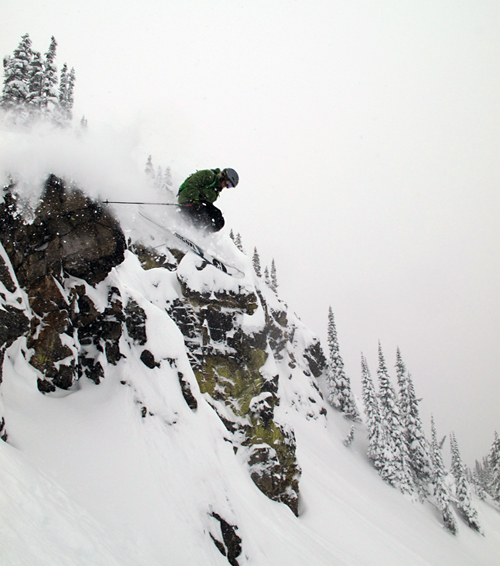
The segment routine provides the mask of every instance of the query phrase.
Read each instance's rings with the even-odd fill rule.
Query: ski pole
[[[111,201],[107,199],[103,201],[101,201],[105,204],[122,204],[143,205],[155,205],[176,206],[184,206],[181,204],[175,203],[153,202],[146,202],[124,201]]]

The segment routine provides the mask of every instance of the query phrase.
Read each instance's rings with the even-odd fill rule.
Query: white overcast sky
[[[150,153],[155,165],[170,166],[176,186],[195,169],[231,166],[240,172],[241,185],[218,200],[230,227],[241,234],[248,253],[257,245],[265,265],[276,259],[282,296],[309,327],[324,339],[329,304],[335,312],[341,350],[355,392],[360,392],[360,351],[364,351],[374,377],[377,369],[377,345],[380,338],[388,366],[392,369],[398,344],[415,382],[426,427],[433,411],[441,435],[454,430],[468,464],[488,451],[496,428],[500,433],[500,273],[499,192],[500,170],[500,5],[498,0],[349,0],[142,0],[3,0],[0,7],[0,56],[12,53],[24,33],[29,33],[35,49],[46,52],[52,34],[59,43],[57,63],[76,67],[75,118],[86,115],[91,131],[103,133],[101,161],[118,162],[116,152],[128,152],[128,159],[141,169]],[[122,183],[121,195],[138,198],[132,183]]]

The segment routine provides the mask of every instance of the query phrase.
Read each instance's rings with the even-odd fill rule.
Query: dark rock
[[[8,436],[5,425],[5,419],[2,417],[0,421],[0,437],[3,441],[7,442],[8,438]]]
[[[146,247],[139,243],[128,244],[130,245],[128,249],[138,257],[142,267],[145,270],[156,268],[164,268],[170,271],[174,271],[177,267],[178,261],[172,253],[172,259],[170,259],[151,248]]]
[[[146,327],[146,313],[138,304],[135,300],[131,299],[130,298],[125,308],[125,321],[128,334],[133,341],[139,345],[143,345],[147,342]]]
[[[0,348],[4,347],[6,348],[10,346],[17,338],[26,334],[30,326],[30,322],[29,320],[23,311],[12,306],[3,304],[0,309]],[[1,367],[0,369],[0,377],[1,375]]]
[[[66,299],[62,294],[60,288],[52,274],[48,274],[35,280],[30,282],[28,289],[28,296],[31,308],[37,314],[42,317],[48,313],[63,311],[67,314],[68,304]]]
[[[184,302],[179,299],[175,299],[168,307],[168,314],[174,321],[181,331],[181,332],[186,340],[197,338],[198,334],[199,320],[190,305]]]
[[[43,380],[39,378],[37,381],[37,385],[39,390],[43,393],[47,393],[56,391],[56,388],[51,382],[47,380]]]
[[[78,360],[78,378],[85,377],[91,380],[96,384],[100,383],[102,378],[104,378],[104,370],[101,363],[97,361],[91,357],[87,357],[85,353],[81,353]]]
[[[222,291],[202,293],[189,288],[187,281],[179,273],[177,277],[181,287],[183,294],[193,306],[210,306],[217,305],[218,310],[223,308],[232,309],[237,309],[251,315],[258,307],[258,301],[257,296],[253,293],[249,293],[246,288],[242,288],[240,293],[235,293],[232,291]]]
[[[154,356],[149,350],[145,349],[141,354],[140,358],[144,365],[145,365],[150,369],[152,369],[160,367],[160,364],[155,360]]]
[[[223,556],[227,556],[227,552],[225,547],[223,543],[214,537],[215,536],[211,534],[213,533],[209,533],[214,543],[217,548],[221,553]]]
[[[322,349],[321,344],[317,339],[310,347],[308,347],[304,353],[304,357],[308,363],[310,369],[314,377],[318,378],[322,374],[326,367],[326,359]]]
[[[196,399],[192,393],[191,388],[189,383],[181,372],[178,372],[179,383],[180,383],[182,393],[185,400],[190,409],[195,410],[199,407]]]
[[[219,541],[210,533],[210,535],[218,549],[227,559],[231,566],[238,566],[237,557],[241,554],[242,550],[241,544],[242,540],[236,532],[238,527],[230,524],[218,514],[214,512],[210,515],[220,522],[220,526],[223,542]]]
[[[250,473],[252,479],[259,489],[271,499],[283,503],[289,507],[296,516],[298,516],[299,490],[299,480],[301,472],[295,458],[295,440],[293,436],[281,430],[283,439],[273,445],[271,442],[253,445],[249,459]]]
[[[10,258],[20,284],[27,289],[32,282],[51,273],[59,274],[62,269],[69,274],[83,279],[93,285],[103,280],[112,268],[123,261],[126,244],[122,231],[113,216],[98,204],[87,197],[80,190],[67,188],[64,181],[52,175],[47,180],[40,204],[35,211],[35,220],[30,224],[24,224],[21,214],[16,214],[17,203],[15,194],[11,193],[6,195],[0,207],[0,219],[5,227],[0,236],[3,244]]]
[[[125,319],[120,293],[116,287],[111,287],[108,292],[108,304],[103,311],[99,312],[93,302],[85,293],[85,285],[76,285],[70,292],[72,302],[71,313],[71,320],[77,331],[78,341],[81,348],[78,360],[78,377],[85,376],[98,384],[104,376],[104,371],[102,365],[96,358],[96,352],[105,352],[108,363],[116,365],[123,356],[120,351],[119,344]]]
[[[279,382],[279,376],[278,374],[270,378],[269,378],[263,381],[262,387],[262,391],[265,392],[269,392],[274,393],[276,396],[278,392]]]
[[[16,289],[16,285],[12,279],[10,272],[3,258],[0,255],[0,281],[10,293],[14,293]]]
[[[205,319],[208,326],[208,330],[211,340],[215,342],[221,342],[226,341],[226,334],[234,328],[234,313],[223,311],[217,308],[206,308],[200,313],[200,317]]]

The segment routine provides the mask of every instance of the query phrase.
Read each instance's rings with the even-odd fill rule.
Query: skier
[[[212,204],[218,198],[221,191],[225,188],[230,188],[235,187],[238,183],[239,177],[236,171],[230,168],[226,168],[222,170],[216,169],[201,170],[190,175],[181,185],[178,192],[178,204],[183,205],[179,207],[182,214],[192,222],[194,226],[209,232],[216,232],[222,229],[225,223],[221,211]]]

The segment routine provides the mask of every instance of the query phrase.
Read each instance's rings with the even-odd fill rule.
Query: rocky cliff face
[[[102,375],[102,367],[92,361],[88,346],[92,344],[99,349],[104,347],[109,359],[116,362],[119,357],[116,344],[121,331],[123,312],[119,299],[110,290],[108,306],[103,310],[97,310],[85,292],[87,286],[93,286],[105,279],[111,269],[124,260],[125,239],[116,220],[108,213],[78,190],[68,190],[61,179],[51,176],[47,181],[32,220],[27,222],[20,208],[14,186],[5,191],[4,202],[0,207],[0,221],[2,225],[0,240],[8,256],[19,285],[27,295],[30,308],[30,323],[28,331],[23,333],[27,339],[27,347],[33,350],[30,360],[31,365],[40,371],[39,388],[42,392],[55,391],[56,387],[67,389],[83,374],[97,382]]]
[[[288,411],[301,410],[307,418],[321,418],[325,411],[322,398],[314,380],[324,369],[325,361],[319,342],[306,331],[298,320],[263,282],[248,280],[237,286],[227,275],[227,285],[210,283],[210,266],[194,265],[192,257],[172,248],[168,258],[137,242],[129,242],[128,251],[138,257],[144,271],[157,270],[157,278],[175,275],[176,289],[162,305],[181,332],[199,391],[193,390],[187,377],[178,371],[179,384],[187,404],[195,412],[201,394],[223,422],[237,457],[248,466],[251,477],[260,490],[272,499],[284,503],[298,516],[300,471],[294,433],[286,418]],[[14,185],[4,190],[4,203],[0,205],[1,243],[5,251],[0,258],[0,298],[3,308],[0,312],[0,356],[19,338],[25,338],[24,355],[38,374],[38,388],[43,394],[72,389],[80,379],[89,379],[98,385],[106,376],[106,365],[126,364],[131,344],[141,348],[140,360],[152,371],[160,366],[154,352],[147,348],[146,313],[133,298],[122,296],[109,274],[124,258],[126,241],[118,223],[111,213],[76,189],[67,187],[61,179],[51,176],[47,181],[38,205],[29,221],[23,216]],[[0,420],[0,434],[7,438],[8,424]],[[148,416],[148,409],[143,407],[142,417]],[[237,563],[234,550],[231,560]]]

